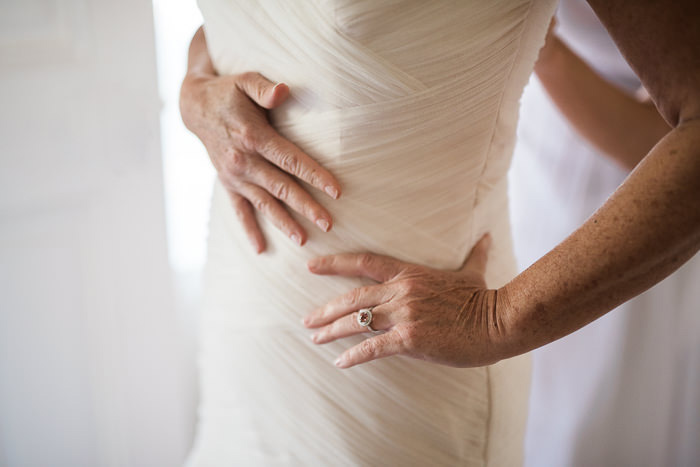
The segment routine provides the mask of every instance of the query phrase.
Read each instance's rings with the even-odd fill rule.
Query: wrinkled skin
[[[220,76],[210,73],[189,73],[183,84],[180,103],[183,120],[188,128],[200,138],[207,150],[221,182],[229,194],[234,208],[255,250],[259,253],[265,250],[265,240],[255,216],[256,210],[269,218],[273,224],[299,246],[305,243],[307,234],[301,225],[291,216],[286,207],[291,208],[313,222],[324,232],[332,228],[332,216],[299,184],[298,179],[303,180],[334,198],[340,195],[340,185],[331,174],[292,143],[278,134],[268,122],[266,111],[282,104],[289,95],[289,87],[282,83],[276,85],[257,73]]]
[[[373,307],[372,329],[385,332],[370,337],[342,354],[335,363],[338,367],[345,368],[376,359],[398,354],[451,366],[468,367],[490,364],[498,360],[500,342],[505,324],[501,316],[496,313],[497,291],[488,289],[483,278],[491,239],[487,234],[477,243],[462,267],[456,271],[440,270],[400,261],[390,257],[368,253],[332,255],[313,259],[307,264],[312,273],[326,275],[363,276],[376,280],[378,284],[357,288],[333,300],[306,317],[304,323],[307,327],[317,329],[311,338],[315,343],[322,344],[344,337],[369,331],[357,322],[358,309]]]

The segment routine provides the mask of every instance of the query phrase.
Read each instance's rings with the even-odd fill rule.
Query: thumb
[[[289,94],[289,87],[283,83],[275,83],[269,80],[259,73],[255,72],[247,72],[237,76],[236,84],[242,91],[258,105],[264,108],[269,109],[275,108],[284,102],[287,98]]]
[[[464,263],[460,269],[461,273],[468,270],[477,272],[483,275],[485,272],[488,256],[488,252],[490,248],[492,241],[490,234],[486,232],[474,246]]]

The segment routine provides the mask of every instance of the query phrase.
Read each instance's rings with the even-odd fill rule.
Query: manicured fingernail
[[[300,246],[301,246],[301,237],[296,234],[292,234],[290,237],[292,240]]]
[[[341,357],[337,358],[334,363],[336,367],[342,368],[345,366],[345,362],[343,358]]]
[[[316,222],[316,223],[324,232],[328,232],[330,226],[329,222],[324,219],[318,219]]]
[[[325,187],[325,192],[330,196],[335,199],[339,198],[338,197],[338,192],[336,188],[330,185],[329,185]]]

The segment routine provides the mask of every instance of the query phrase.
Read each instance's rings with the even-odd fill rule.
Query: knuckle
[[[240,144],[245,148],[250,151],[255,150],[258,146],[260,138],[260,131],[256,124],[251,123],[247,122],[241,125],[239,129],[239,136]]]
[[[305,164],[300,164],[298,176],[302,179],[306,181],[313,186],[320,186],[320,177],[317,170],[314,168],[307,167]]]
[[[402,289],[407,293],[411,293],[417,291],[419,284],[417,280],[412,278],[408,278],[410,279],[404,279],[402,282]]]
[[[229,161],[228,170],[230,174],[236,177],[240,177],[246,173],[248,163],[247,158],[242,152],[236,151],[232,151],[229,157]]]
[[[263,212],[267,212],[269,208],[269,200],[265,198],[261,197],[254,199],[254,205],[257,210]]]
[[[295,155],[291,154],[285,154],[280,157],[280,167],[286,171],[290,173],[296,174],[298,169],[299,163],[298,159]]]
[[[266,91],[264,87],[257,85],[259,86],[256,86],[254,91],[255,93],[257,103],[258,102],[262,102],[265,92]]]
[[[252,81],[256,78],[257,72],[249,71],[248,72],[244,72],[237,75],[240,81],[244,82],[248,82]]]
[[[418,333],[415,326],[409,325],[405,325],[397,328],[402,341],[406,347],[411,348],[415,348],[417,344],[418,340]]]
[[[375,356],[378,352],[379,349],[377,344],[374,339],[365,339],[360,345],[360,349],[361,353],[367,356]]]
[[[344,301],[346,305],[353,305],[357,303],[358,303],[361,293],[361,289],[357,288],[356,288],[348,292],[344,297]]]
[[[289,187],[287,183],[283,181],[272,182],[271,193],[277,198],[281,200],[286,200],[289,196]]]
[[[374,264],[375,260],[374,256],[368,253],[363,253],[359,255],[358,259],[358,263],[361,268],[365,269],[369,268]]]

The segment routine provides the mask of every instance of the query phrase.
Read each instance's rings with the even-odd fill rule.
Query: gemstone
[[[368,310],[364,309],[359,311],[358,320],[361,325],[365,326],[369,324],[371,320],[371,312]]]

